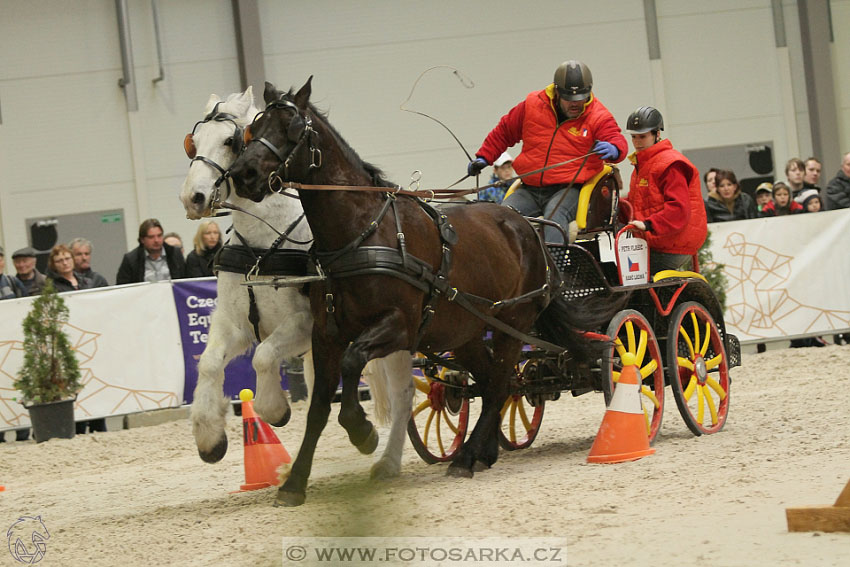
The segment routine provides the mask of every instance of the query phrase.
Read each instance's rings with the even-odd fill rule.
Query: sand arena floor
[[[452,536],[513,538],[539,536],[567,538],[568,565],[738,566],[771,565],[846,566],[850,560],[850,534],[787,533],[785,507],[831,505],[850,478],[850,347],[776,350],[744,357],[744,367],[734,369],[729,420],[720,434],[695,438],[682,423],[669,389],[663,424],[653,455],[636,462],[617,465],[589,465],[585,460],[605,408],[599,393],[547,403],[542,431],[531,448],[501,454],[498,464],[468,481],[445,477],[445,465],[425,465],[407,444],[400,478],[375,484],[368,479],[372,457],[359,455],[336,422],[337,405],[318,447],[306,504],[294,509],[272,507],[275,488],[230,495],[244,481],[241,418],[233,416],[228,422],[229,452],[219,464],[207,465],[198,458],[187,419],[151,427],[80,436],[36,445],[33,441],[0,445],[0,527],[4,531],[21,516],[41,516],[50,534],[41,566],[188,565],[284,565],[281,538],[317,536]],[[304,427],[304,408],[297,406],[292,423],[276,432],[294,456]],[[0,566],[17,564],[8,551],[0,548]]]

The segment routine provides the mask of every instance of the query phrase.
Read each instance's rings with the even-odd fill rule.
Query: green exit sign
[[[101,220],[102,223],[112,223],[121,222],[122,218],[121,213],[115,213],[113,214],[108,214],[102,215]]]

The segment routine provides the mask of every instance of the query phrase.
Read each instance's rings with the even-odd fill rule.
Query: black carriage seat
[[[622,187],[622,183],[618,167],[606,164],[601,171],[583,185],[580,191],[575,223],[577,238],[590,233],[614,229],[619,213],[619,194]]]

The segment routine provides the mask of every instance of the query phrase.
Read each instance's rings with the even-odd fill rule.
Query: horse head
[[[272,83],[265,82],[264,98],[266,107],[245,130],[245,148],[231,168],[230,175],[235,184],[237,195],[259,202],[270,192],[280,188],[283,182],[304,182],[321,164],[321,152],[317,147],[319,134],[314,127],[313,112],[309,103],[312,75],[297,93],[278,91]]]
[[[184,147],[188,157],[192,160],[180,194],[180,198],[186,210],[187,218],[195,220],[212,214],[213,201],[226,199],[229,188],[225,173],[234,161],[243,147],[243,130],[258,112],[253,103],[253,88],[249,86],[243,93],[235,93],[222,100],[215,94],[211,95],[206,105],[203,119],[196,123],[191,133],[187,135],[184,141]]]

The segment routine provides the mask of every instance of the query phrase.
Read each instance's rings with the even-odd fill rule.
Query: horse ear
[[[249,106],[252,104],[254,100],[253,89],[252,85],[249,85],[242,95],[242,96],[245,100],[249,101]]]
[[[206,104],[205,115],[212,111],[216,103],[220,102],[221,100],[219,96],[215,94],[211,94]]]
[[[301,87],[294,97],[294,101],[297,107],[301,109],[306,109],[307,104],[309,100],[311,93],[311,84],[313,76],[311,75],[308,79],[306,83]]]
[[[278,99],[278,92],[274,85],[266,80],[264,91],[264,100],[267,105],[274,101]]]

